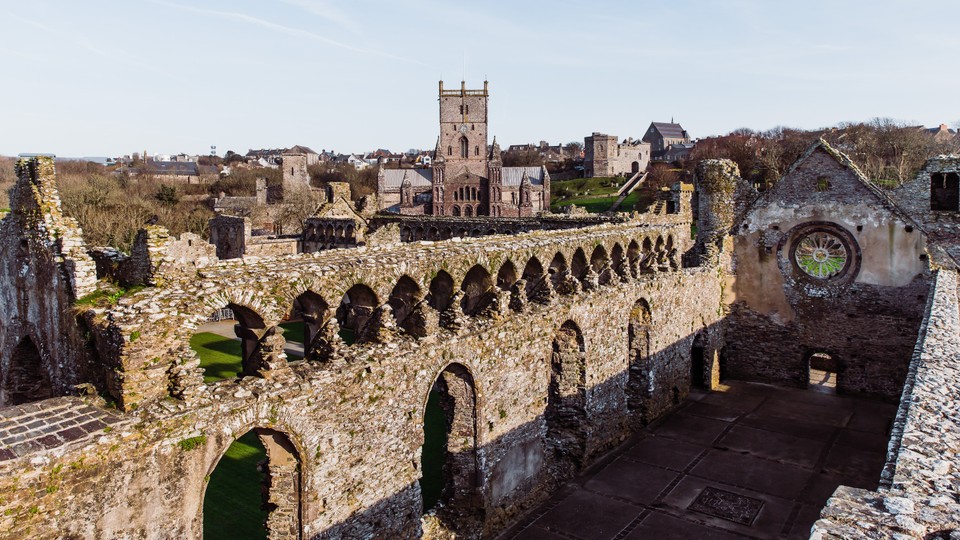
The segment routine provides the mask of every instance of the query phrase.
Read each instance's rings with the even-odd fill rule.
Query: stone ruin
[[[173,240],[159,227],[145,227],[130,255],[85,247],[77,223],[61,215],[51,159],[20,161],[10,214],[0,222],[0,337],[6,345],[0,357],[0,536],[42,538],[201,538],[205,485],[228,445],[252,430],[266,447],[269,538],[491,538],[643,426],[674,410],[693,387],[718,388],[722,377],[804,388],[815,357],[832,357],[838,391],[901,404],[890,436],[888,458],[877,491],[839,486],[810,533],[816,538],[948,538],[958,526],[956,427],[960,392],[957,270],[949,230],[957,212],[934,204],[924,186],[950,188],[957,157],[935,158],[916,180],[891,196],[876,189],[844,155],[822,142],[813,145],[774,188],[760,195],[742,181],[730,161],[705,161],[698,166],[696,237],[689,189],[681,189],[671,212],[664,210],[561,228],[475,235],[441,231],[426,242],[402,222],[387,222],[354,248],[233,257],[190,236]],[[242,353],[242,376],[207,383],[189,339],[212,312],[229,307]],[[426,400],[435,391],[448,418],[442,489],[436,506],[425,513],[420,479]],[[280,323],[294,314],[304,323],[304,359],[290,359]],[[240,240],[247,228],[243,220],[230,222]]]

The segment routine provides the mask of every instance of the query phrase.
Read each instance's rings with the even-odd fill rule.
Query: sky
[[[47,151],[62,156],[114,156],[145,151],[151,154],[227,152],[300,145],[346,153],[377,149],[434,148],[438,130],[437,81],[456,87],[464,77],[471,88],[490,87],[489,130],[503,144],[580,141],[594,131],[639,139],[651,121],[678,121],[696,138],[723,134],[743,126],[762,131],[779,125],[810,129],[882,116],[929,126],[960,122],[960,35],[954,28],[960,9],[957,0],[886,1],[820,0],[789,2],[762,0],[581,1],[329,0],[88,0],[0,0],[0,105],[0,155]]]

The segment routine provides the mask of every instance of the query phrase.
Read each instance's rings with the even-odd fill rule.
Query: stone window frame
[[[835,222],[821,221],[808,221],[795,226],[784,235],[779,243],[778,250],[778,260],[780,268],[786,277],[801,285],[808,286],[809,293],[824,294],[831,287],[844,287],[855,281],[860,271],[862,259],[862,252],[854,234]],[[809,274],[801,268],[796,261],[796,249],[802,239],[815,232],[824,232],[834,236],[840,240],[847,252],[847,259],[842,270],[832,276],[825,278],[820,278]]]

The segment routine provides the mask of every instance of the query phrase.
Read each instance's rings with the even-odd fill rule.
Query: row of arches
[[[314,242],[331,245],[341,244],[346,245],[351,245],[356,243],[356,230],[354,225],[351,221],[350,223],[331,223],[313,224],[309,223],[303,234],[303,240],[307,242]]]
[[[420,281],[406,274],[400,277],[384,299],[366,284],[354,283],[336,302],[331,302],[318,292],[307,290],[294,299],[290,319],[302,321],[304,358],[317,361],[329,361],[340,347],[383,340],[384,332],[397,332],[417,338],[425,337],[440,328],[456,331],[470,319],[496,317],[508,310],[523,311],[531,304],[547,305],[557,296],[571,295],[620,282],[626,282],[644,274],[678,268],[674,259],[669,256],[673,240],[660,237],[655,243],[649,239],[631,242],[625,250],[616,242],[610,252],[601,244],[594,247],[588,257],[583,248],[577,248],[569,258],[559,251],[546,263],[532,255],[521,268],[510,259],[502,262],[494,274],[483,265],[477,263],[465,273],[459,283],[445,270],[439,270],[428,280]],[[247,306],[229,304],[237,321],[234,331],[241,341],[241,374],[255,376],[275,365],[284,348],[284,341],[276,326],[268,327],[263,317]]]
[[[475,186],[461,186],[453,192],[453,199],[455,202],[460,201],[480,201],[482,192]]]
[[[480,215],[480,209],[479,205],[475,205],[477,206],[466,204],[468,205],[453,205],[451,209],[451,215],[455,217],[471,217]]]

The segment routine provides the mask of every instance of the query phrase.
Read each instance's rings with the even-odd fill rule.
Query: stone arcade
[[[951,234],[959,220],[955,210],[931,210],[930,188],[956,172],[957,157],[934,158],[897,204],[869,184],[852,162],[822,142],[812,146],[775,188],[759,197],[728,161],[707,161],[698,166],[699,224],[692,240],[690,199],[680,199],[676,214],[645,214],[571,230],[546,230],[437,242],[395,243],[290,255],[219,260],[190,239],[171,240],[159,226],[146,229],[130,256],[103,257],[103,250],[85,248],[77,224],[60,215],[52,159],[21,160],[10,213],[0,224],[0,341],[0,536],[15,538],[201,538],[205,483],[229,444],[253,430],[268,450],[269,538],[492,538],[583,468],[682,402],[694,384],[715,390],[723,377],[805,388],[813,364],[835,373],[839,392],[901,402],[878,491],[839,486],[813,530],[817,538],[943,538],[958,527],[956,433],[960,389],[957,281]],[[243,353],[243,377],[205,384],[189,338],[213,311],[231,307]],[[443,485],[436,508],[424,514],[420,483],[424,409],[430,389],[438,391],[449,420]],[[287,361],[280,323],[294,311],[304,319],[305,360]],[[101,278],[136,286],[101,308],[79,300],[105,286]],[[341,327],[356,331],[352,346],[338,337]],[[708,505],[715,494],[704,492],[696,504]],[[821,365],[814,355],[828,355],[833,364]]]

